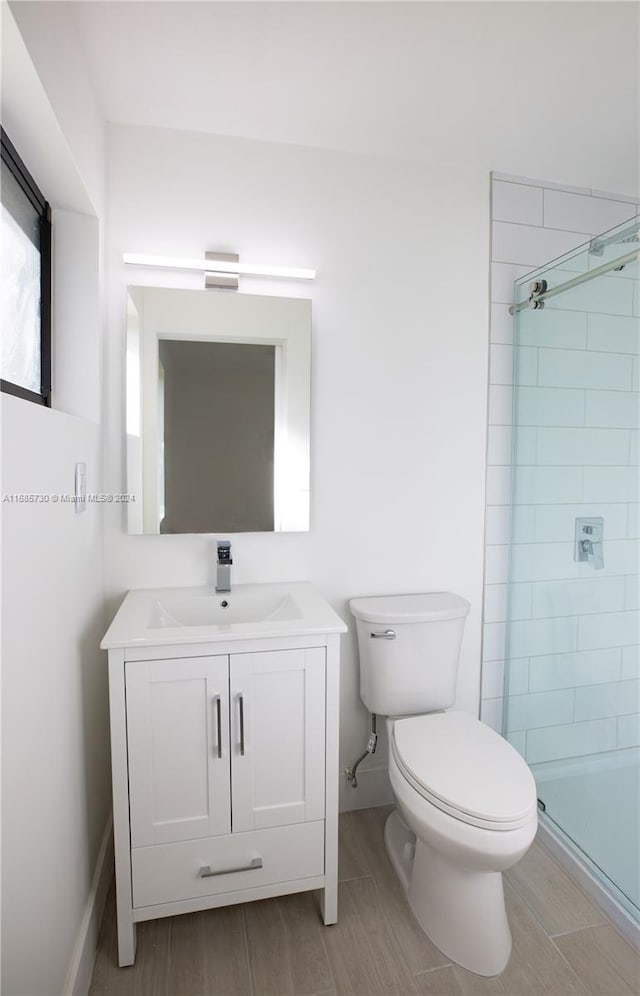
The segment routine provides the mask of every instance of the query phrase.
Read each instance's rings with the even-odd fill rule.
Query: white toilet
[[[512,943],[504,902],[502,874],[526,853],[538,828],[535,781],[526,763],[509,743],[483,723],[464,712],[449,710],[454,702],[461,640],[470,603],[453,593],[434,593],[352,599],[349,605],[357,623],[362,700],[372,714],[387,717],[390,779],[397,807],[388,819],[384,830],[387,851],[420,926],[436,946],[454,962],[485,977],[499,974],[508,962]]]

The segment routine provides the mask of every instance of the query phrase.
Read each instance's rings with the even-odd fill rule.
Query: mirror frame
[[[274,476],[274,531],[309,531],[310,494],[310,413],[311,303],[308,299],[243,294],[227,291],[130,286],[127,290],[126,381],[126,427],[127,491],[136,498],[127,504],[127,527],[130,534],[159,534],[159,453],[158,343],[160,339],[275,345]]]

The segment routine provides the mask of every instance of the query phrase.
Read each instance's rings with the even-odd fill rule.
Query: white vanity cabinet
[[[339,634],[343,626],[336,615],[336,632],[248,638],[244,632],[210,631],[208,642],[150,643],[149,639],[130,646],[109,646],[109,665],[119,956],[121,966],[134,963],[136,921],[313,889],[324,890],[323,921],[334,924],[337,918],[337,857]],[[199,627],[191,633],[168,631],[173,638],[204,635]],[[102,644],[108,646],[117,618]]]

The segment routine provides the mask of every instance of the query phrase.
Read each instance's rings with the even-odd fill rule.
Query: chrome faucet
[[[231,591],[231,566],[233,562],[231,556],[231,543],[227,540],[217,540],[217,547],[216,582],[215,591],[219,593]]]

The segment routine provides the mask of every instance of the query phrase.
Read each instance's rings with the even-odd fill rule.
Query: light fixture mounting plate
[[[221,289],[238,290],[239,282],[239,277],[237,273],[232,273],[216,271],[215,266],[215,262],[223,262],[239,264],[239,254],[233,253],[226,253],[207,251],[205,254],[205,259],[207,263],[211,262],[211,268],[207,267],[205,274],[205,288],[210,289]]]

